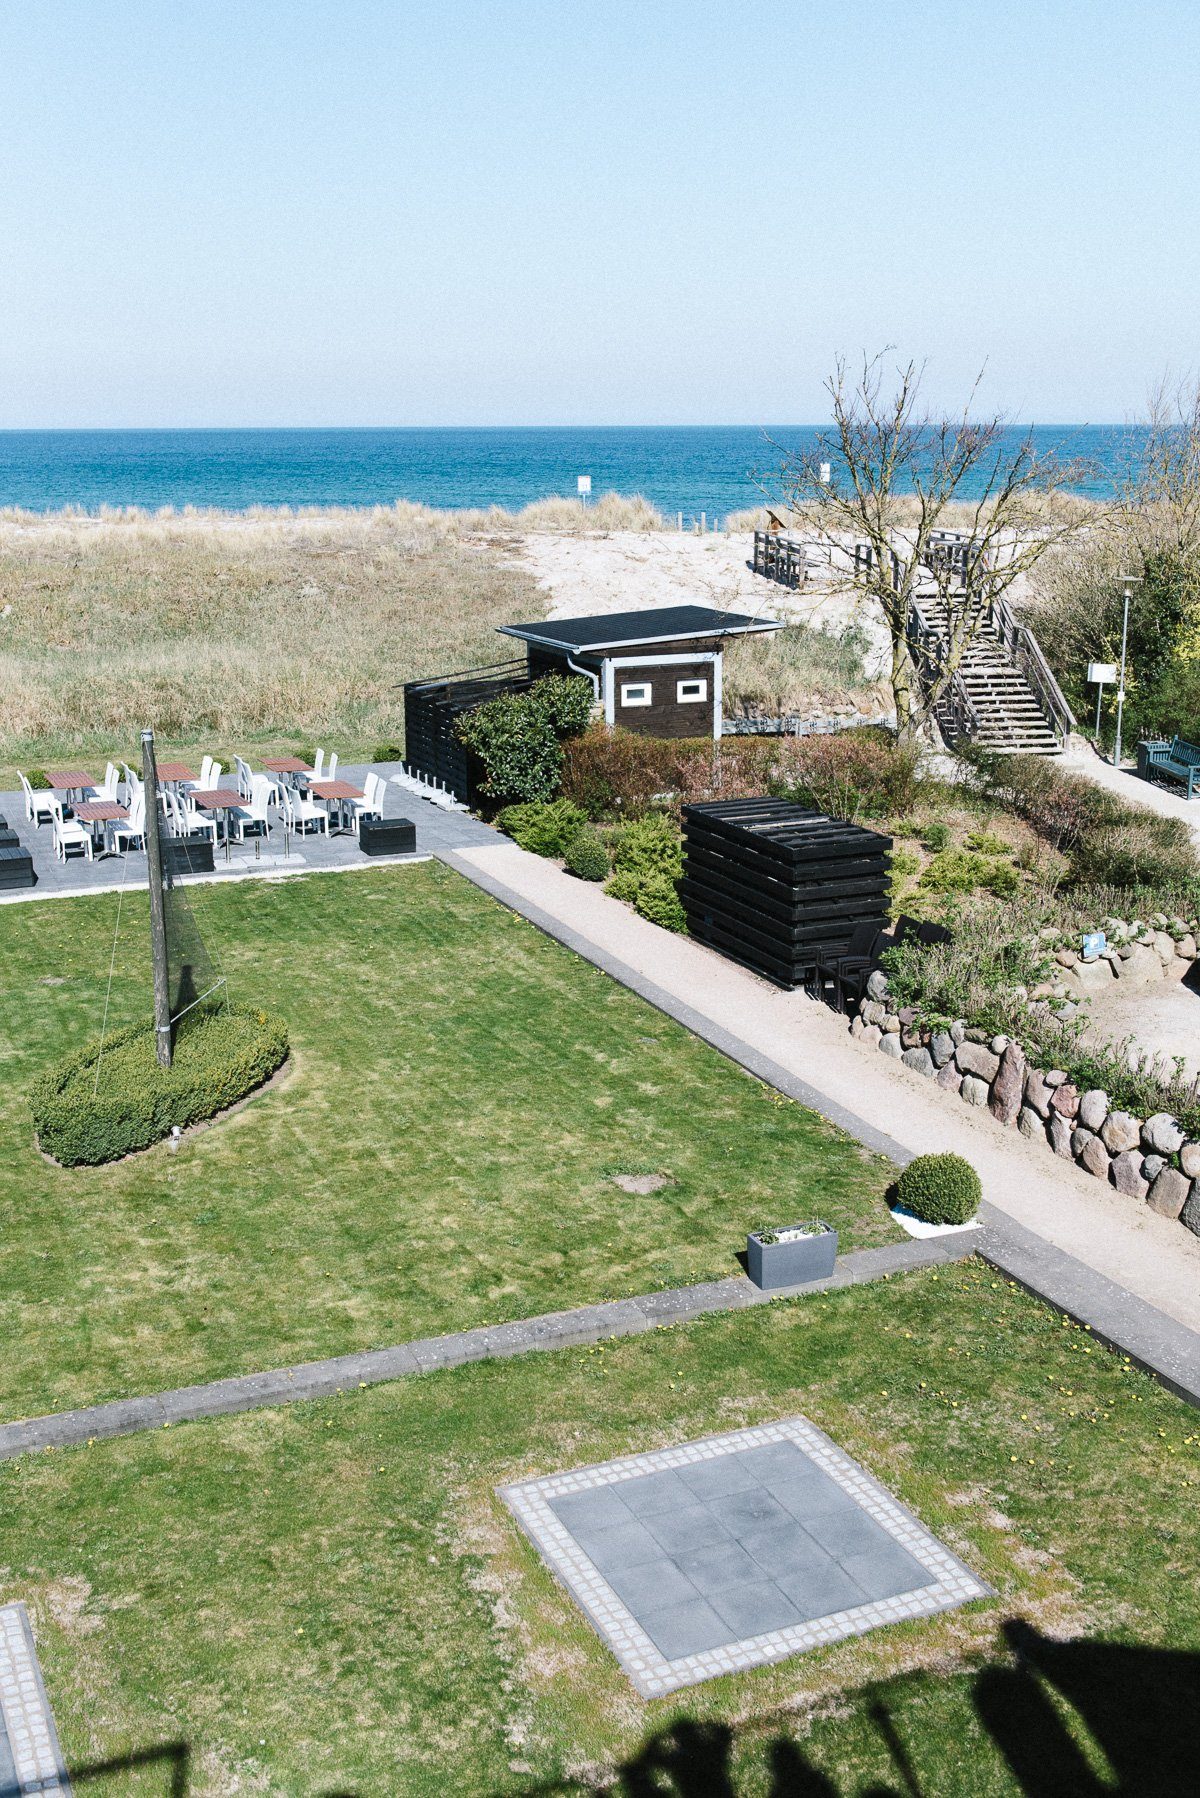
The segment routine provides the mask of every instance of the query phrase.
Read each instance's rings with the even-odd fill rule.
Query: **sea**
[[[0,506],[47,512],[70,508],[90,513],[116,508],[368,507],[406,500],[446,509],[498,506],[513,511],[550,495],[576,496],[580,477],[590,478],[592,499],[608,491],[642,495],[669,517],[717,519],[779,493],[778,472],[785,455],[815,448],[823,433],[815,426],[691,426],[687,427],[606,427],[72,430],[0,432]],[[1076,465],[1072,484],[1083,494],[1101,499],[1112,492],[1130,448],[1126,426],[1038,426],[1033,431],[1036,449]],[[1025,433],[1015,430],[1008,434],[1014,445]]]

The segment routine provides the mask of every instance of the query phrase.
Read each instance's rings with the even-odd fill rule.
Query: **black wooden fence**
[[[479,766],[458,738],[456,727],[458,718],[501,694],[527,691],[533,683],[524,660],[513,660],[463,672],[405,684],[405,768],[410,773],[445,787],[464,804],[475,805],[478,801]]]
[[[685,873],[680,889],[691,935],[783,987],[800,986],[817,960],[844,953],[858,923],[887,924],[891,838],[860,826],[845,823],[787,801],[765,798],[685,805]]]

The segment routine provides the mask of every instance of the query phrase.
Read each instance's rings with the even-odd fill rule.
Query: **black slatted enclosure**
[[[474,807],[478,802],[479,767],[459,740],[454,727],[459,717],[501,694],[525,692],[534,684],[525,660],[515,660],[433,679],[408,682],[404,688],[405,718],[405,769],[414,775],[447,788],[459,801]]]
[[[763,798],[701,803],[684,806],[685,870],[680,891],[691,935],[783,987],[798,987],[817,959],[845,953],[857,924],[887,925],[891,838],[784,800]]]

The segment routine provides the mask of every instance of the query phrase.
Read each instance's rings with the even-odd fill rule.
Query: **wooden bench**
[[[1176,736],[1169,744],[1147,745],[1146,762],[1150,778],[1154,779],[1166,775],[1186,786],[1188,800],[1192,798],[1195,785],[1200,779],[1200,747]]]

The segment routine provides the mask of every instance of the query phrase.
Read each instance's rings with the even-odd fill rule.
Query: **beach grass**
[[[65,1170],[45,1159],[34,1142],[26,1093],[38,1072],[108,1028],[148,1015],[150,1004],[148,901],[133,893],[12,906],[0,916],[0,1340],[20,1349],[0,1358],[0,1419],[394,1343],[736,1273],[748,1230],[818,1210],[841,1230],[843,1250],[897,1237],[883,1197],[894,1171],[812,1113],[763,1087],[705,1044],[437,862],[408,867],[188,888],[198,926],[236,1001],[263,1005],[287,1024],[292,1055],[284,1076],[231,1117],[108,1166]],[[624,1190],[614,1176],[661,1175],[662,1188],[646,1196]]]
[[[463,1367],[320,1401],[183,1426],[0,1464],[1,1597],[26,1600],[76,1790],[100,1798],[213,1798],[237,1791],[306,1798],[343,1794],[473,1798],[856,1798],[869,1792],[959,1798],[1116,1792],[1178,1798],[1194,1790],[1200,1603],[1195,1579],[1200,1453],[1189,1407],[983,1266],[967,1263],[595,1346]],[[639,1699],[583,1616],[519,1533],[496,1491],[505,1483],[799,1414],[807,1415],[911,1507],[996,1593],[963,1609],[893,1626],[650,1702]]]

